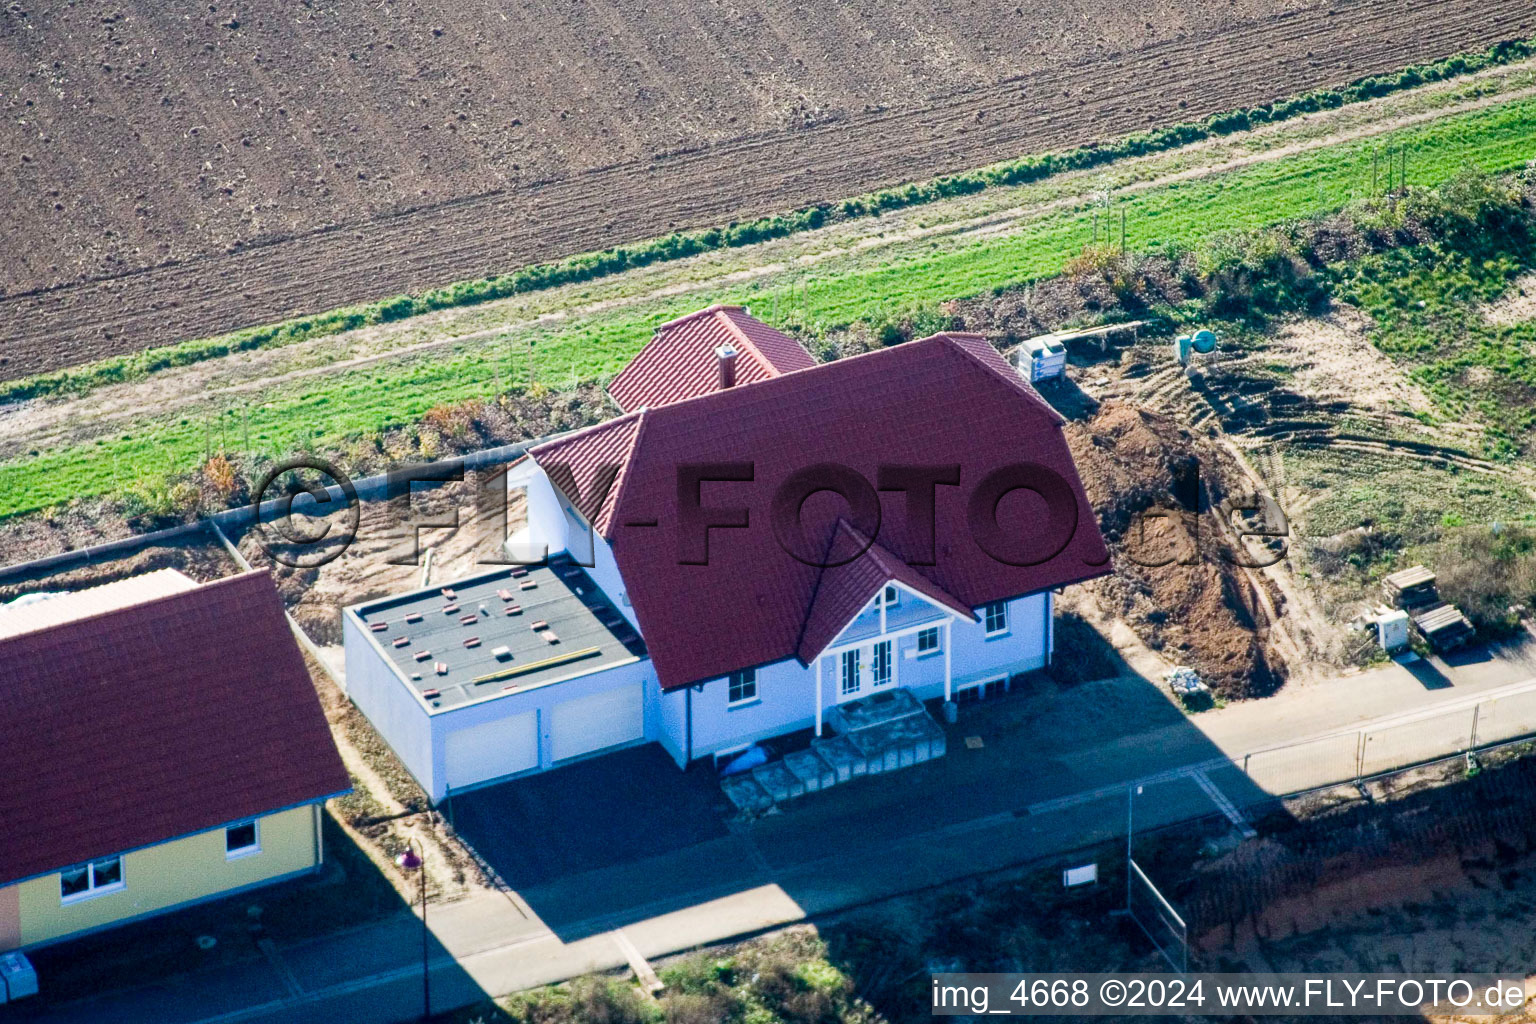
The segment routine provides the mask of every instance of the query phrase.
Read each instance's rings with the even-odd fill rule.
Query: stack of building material
[[[1468,618],[1452,605],[1442,602],[1433,606],[1413,610],[1410,614],[1415,630],[1434,650],[1441,652],[1453,650],[1470,642],[1476,633]]]
[[[1383,593],[1393,607],[1407,612],[1417,634],[1433,649],[1440,652],[1453,650],[1471,641],[1475,634],[1475,629],[1465,615],[1438,596],[1435,574],[1422,565],[1417,565],[1387,576],[1383,581]]]
[[[1383,593],[1390,605],[1395,608],[1406,609],[1439,602],[1435,574],[1422,565],[1416,565],[1389,575],[1382,580]]]
[[[1165,679],[1174,695],[1185,700],[1199,699],[1210,696],[1210,690],[1193,669],[1186,666],[1178,666],[1165,674]]]

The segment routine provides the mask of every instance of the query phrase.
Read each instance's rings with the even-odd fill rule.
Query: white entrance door
[[[551,728],[552,759],[558,761],[609,747],[642,739],[645,733],[641,684],[633,684],[559,704],[553,709]]]
[[[895,660],[893,656],[893,643],[890,639],[840,651],[838,662],[839,668],[839,683],[838,698],[839,702],[855,699],[874,691],[891,687],[895,681]]]
[[[540,764],[535,712],[529,711],[454,731],[447,736],[445,748],[445,766],[446,784],[451,789],[456,789],[534,768]]]

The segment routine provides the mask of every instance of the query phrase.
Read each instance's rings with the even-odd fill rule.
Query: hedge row
[[[998,187],[1033,182],[1055,174],[1182,147],[1194,142],[1353,103],[1523,59],[1536,54],[1536,41],[1506,41],[1480,53],[1462,54],[1429,64],[1411,66],[1397,73],[1362,78],[1338,90],[1320,90],[1252,109],[1240,109],[1125,137],[1110,144],[1033,155],[978,170],[852,198],[833,207],[817,206],[698,232],[679,233],[631,246],[578,255],[561,261],[531,266],[510,274],[462,282],[416,295],[400,295],[367,304],[125,355],[0,385],[0,402],[76,392],[238,352],[335,334],[360,327],[595,279],[654,264],[765,241],[820,227],[831,221],[862,217]]]

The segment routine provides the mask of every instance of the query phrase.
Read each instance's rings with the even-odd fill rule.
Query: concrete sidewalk
[[[1142,785],[1134,810],[1137,830],[1204,816],[1244,801],[1252,785],[1223,758],[1281,743],[1376,727],[1494,697],[1536,692],[1536,679],[1510,680],[1520,664],[1493,659],[1470,666],[1444,666],[1451,686],[1427,689],[1421,678],[1398,664],[1139,731],[1133,727],[1103,743],[1021,765],[1004,798],[985,802],[962,789],[976,789],[959,749],[934,768],[954,772],[953,807],[910,808],[901,832],[850,821],[843,837],[820,830],[816,801],[839,793],[818,794],[765,827],[743,829],[672,853],[567,877],[517,896],[486,894],[430,909],[432,1004],[440,1010],[594,971],[625,967],[630,950],[651,958],[1069,851],[1124,834],[1127,786]],[[0,1008],[0,1022],[24,1019],[42,1024],[299,1022],[365,1024],[413,1019],[422,1011],[420,919],[403,914],[362,928],[284,947],[269,957],[17,1018],[17,1008]],[[652,906],[626,906],[625,896],[654,890],[664,893]],[[565,910],[558,928],[550,928],[529,905]],[[871,819],[890,817],[876,805]],[[896,785],[905,773],[884,777]]]

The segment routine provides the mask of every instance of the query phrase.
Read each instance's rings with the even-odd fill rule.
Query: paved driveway
[[[458,831],[515,890],[531,889],[560,877],[603,869],[696,845],[725,835],[726,828],[714,805],[724,800],[716,785],[701,772],[683,773],[658,745],[646,744],[535,775],[453,796],[448,816]]]
[[[739,822],[708,771],[681,772],[657,745],[642,746],[457,796],[450,815],[460,833],[515,888],[543,923],[568,941],[705,900],[769,883],[782,884],[785,870],[835,857],[881,861],[895,845],[916,836],[983,823],[1023,822],[1036,804],[1120,783],[1113,798],[1123,803],[1123,780],[1217,759],[1221,753],[1156,686],[1133,675],[1066,688],[1040,675],[1014,692],[963,706],[957,724],[945,727],[949,751],[944,758],[887,774],[862,778],[801,798],[780,812],[749,822]],[[1145,795],[1147,819],[1212,813],[1216,807],[1194,779],[1183,777]],[[1257,794],[1238,777],[1212,779],[1236,805],[1249,803]],[[1162,741],[1151,749],[1138,747],[1134,739],[1147,730],[1163,730]]]

